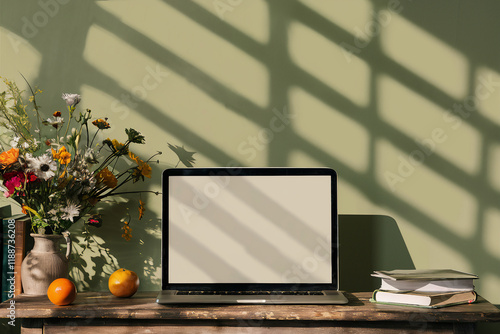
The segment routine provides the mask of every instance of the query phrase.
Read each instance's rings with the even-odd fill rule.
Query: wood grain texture
[[[98,319],[89,322],[82,320],[59,319],[47,321],[44,326],[44,334],[64,334],[68,333],[91,334],[111,334],[118,333],[122,334],[143,333],[195,333],[219,333],[226,334],[241,333],[274,334],[295,333],[302,334],[309,333],[313,334],[334,333],[370,333],[374,334],[419,333],[453,333],[455,328],[453,323],[442,323],[410,324],[406,322],[368,322],[364,321],[352,322],[330,322],[276,321],[264,321],[256,323],[217,321],[180,321],[136,320],[128,320],[128,319],[109,321]]]
[[[117,298],[106,292],[79,293],[73,305],[63,306],[56,306],[50,303],[46,296],[29,296],[21,294],[16,299],[16,318],[46,319],[121,319],[188,320],[249,321],[255,322],[271,320],[286,321],[374,321],[378,322],[389,321],[412,322],[419,323],[496,321],[500,321],[500,310],[480,296],[477,303],[448,307],[434,310],[377,304],[368,301],[372,293],[346,293],[349,300],[348,305],[192,305],[174,306],[160,305],[155,302],[157,292],[146,292],[138,293],[131,298]],[[6,307],[0,304],[0,317],[6,317],[8,313]]]
[[[190,327],[175,325],[171,326],[165,325],[130,325],[110,326],[88,326],[84,327],[78,326],[44,326],[44,334],[119,334],[163,334],[172,333],[179,334],[183,333],[190,334],[273,334],[287,334],[291,333],[302,334],[337,334],[344,333],[385,334],[418,333],[424,332],[430,334],[434,334],[454,333],[453,325],[449,324],[437,326],[430,326],[426,328],[414,328],[402,327],[392,324],[391,327],[349,327],[345,326],[333,327],[321,327],[317,328],[309,327],[232,327],[210,326],[188,326]]]

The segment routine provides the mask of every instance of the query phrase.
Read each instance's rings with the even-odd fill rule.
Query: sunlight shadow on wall
[[[289,51],[291,59],[301,68],[325,84],[345,97],[358,106],[366,106],[369,102],[369,88],[371,72],[367,63],[363,60],[359,58],[353,58],[353,60],[347,67],[342,49],[340,46],[330,41],[325,37],[303,24],[292,22],[289,29]],[[310,50],[315,50],[312,56]]]
[[[406,87],[387,75],[380,75],[377,82],[379,92],[377,97],[379,114],[381,119],[413,139],[415,143],[413,154],[424,155],[420,157],[415,156],[415,159],[425,160],[432,154],[438,154],[469,174],[475,174],[479,172],[482,140],[481,134],[473,127],[461,121],[449,111],[442,108],[427,98]],[[460,134],[456,133],[460,127]]]
[[[399,198],[428,216],[446,228],[450,232],[464,238],[471,237],[475,230],[478,207],[477,198],[468,191],[438,174],[424,165],[417,163],[384,139],[378,139],[377,144],[377,176],[380,186],[392,191]],[[428,186],[432,184],[432,189]],[[394,166],[398,166],[396,170]]]
[[[298,87],[292,87],[289,92],[289,97],[293,119],[293,128],[296,134],[316,146],[321,148],[344,163],[358,172],[365,173],[368,169],[369,147],[370,136],[366,128],[346,116],[341,112],[325,104]],[[350,145],[339,144],[348,142]],[[318,122],[319,118],[323,121]]]
[[[391,58],[408,69],[417,74],[444,92],[457,99],[463,98],[467,92],[467,85],[469,66],[468,61],[464,55],[450,46],[404,18],[394,13],[391,23],[383,31],[381,35],[381,43],[383,51]],[[407,43],[407,41],[412,41],[412,43]],[[415,57],[418,53],[419,57]]]

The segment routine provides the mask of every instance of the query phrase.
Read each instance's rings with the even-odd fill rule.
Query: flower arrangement
[[[127,193],[158,192],[148,191],[118,191],[125,183],[142,181],[151,177],[152,169],[149,163],[160,151],[144,161],[132,152],[132,146],[144,144],[146,139],[141,133],[131,128],[125,129],[126,139],[123,143],[115,139],[96,140],[98,133],[111,127],[107,118],[92,119],[91,110],[87,109],[83,112],[76,112],[76,107],[82,98],[77,94],[63,94],[62,99],[66,102],[67,112],[54,111],[51,117],[43,118],[36,100],[36,95],[42,92],[38,89],[34,91],[29,84],[36,123],[31,122],[17,85],[5,79],[7,90],[0,93],[0,125],[10,140],[7,146],[2,145],[0,156],[0,179],[2,183],[1,189],[5,197],[12,198],[22,206],[23,212],[31,217],[33,231],[42,234],[60,234],[83,217],[87,217],[86,225],[98,227],[103,223],[99,215],[89,215],[95,205],[106,197]],[[192,152],[187,152],[183,148],[169,144],[170,148],[179,156],[179,160],[189,164],[193,163]],[[119,172],[116,167],[119,159],[129,159],[131,167]],[[123,237],[130,241],[130,226],[125,223]],[[144,212],[144,203],[140,198],[139,213],[139,220]]]

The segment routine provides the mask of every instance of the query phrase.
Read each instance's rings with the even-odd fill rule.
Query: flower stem
[[[112,195],[132,194],[133,193],[154,193],[156,195],[160,195],[161,193],[162,192],[147,190],[143,190],[145,191],[129,191],[114,193]],[[111,195],[110,193],[109,193],[105,195],[101,197],[100,195],[98,198],[102,198]]]

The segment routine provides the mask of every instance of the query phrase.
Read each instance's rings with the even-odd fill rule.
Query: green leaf
[[[128,140],[133,143],[144,144],[145,142],[145,137],[139,132],[131,128],[129,129],[125,129],[125,131],[128,136]]]

